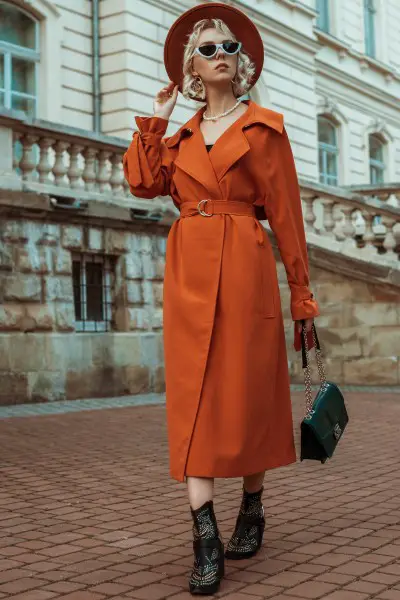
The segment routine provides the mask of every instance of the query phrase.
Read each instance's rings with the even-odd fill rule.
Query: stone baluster
[[[38,145],[40,149],[40,159],[37,168],[39,175],[39,182],[45,184],[50,183],[50,174],[52,170],[52,166],[49,159],[49,149],[55,144],[55,140],[47,137],[42,137],[44,138],[40,138]]]
[[[33,145],[35,144],[39,137],[27,134],[22,136],[22,146],[23,154],[19,166],[22,172],[22,179],[28,181],[33,179],[33,172],[36,167],[36,162],[33,149]]]
[[[111,173],[110,182],[111,188],[114,196],[124,195],[123,182],[122,158],[122,154],[117,153],[113,153],[111,157],[111,161],[112,169]]]
[[[335,237],[333,232],[335,225],[335,221],[333,217],[333,213],[335,205],[335,203],[333,200],[321,198],[321,203],[323,207],[323,226],[325,231],[324,234],[327,237]]]
[[[345,237],[343,230],[344,225],[343,205],[339,204],[335,204],[332,211],[332,216],[335,224],[333,231],[334,237],[339,241],[344,241]]]
[[[99,153],[99,167],[97,177],[98,187],[100,192],[104,193],[105,192],[110,191],[111,187],[109,182],[110,178],[110,173],[108,160],[112,151],[102,150]]]
[[[69,185],[72,189],[76,189],[81,188],[80,179],[82,174],[82,170],[79,165],[79,161],[81,152],[83,151],[84,147],[78,144],[72,144],[69,151],[70,157],[70,162],[68,172]]]
[[[344,238],[344,243],[348,246],[352,246],[356,247],[355,234],[355,228],[352,222],[352,215],[354,211],[354,207],[350,204],[345,204],[341,206],[344,217],[344,221],[342,229],[343,234]]]
[[[316,216],[313,208],[314,202],[316,198],[315,194],[302,193],[302,199],[305,205],[304,215],[305,227],[306,232],[315,232],[315,226]]]
[[[365,231],[363,236],[363,240],[365,244],[365,250],[370,253],[377,254],[377,249],[374,243],[375,241],[375,235],[372,228],[373,223],[375,215],[368,210],[362,210],[362,216],[364,220],[365,224]]]
[[[386,234],[383,242],[383,246],[386,250],[385,257],[391,260],[398,260],[398,257],[394,250],[397,244],[395,236],[393,230],[396,224],[396,220],[394,218],[384,215],[386,216],[382,216],[382,222],[386,229]]]
[[[20,153],[19,151],[21,142],[20,141],[22,137],[22,133],[14,131],[13,132],[13,171],[17,171],[19,167],[21,159]]]
[[[379,201],[384,202],[386,202],[390,197],[391,193],[384,190],[382,190],[376,192],[376,197]]]
[[[85,189],[88,191],[94,191],[96,188],[96,174],[95,163],[96,157],[98,152],[97,149],[91,147],[87,147],[84,151],[83,155],[85,159],[85,164],[82,176],[85,183]]]
[[[60,140],[56,142],[54,147],[55,153],[55,163],[53,168],[54,180],[55,184],[58,186],[66,185],[65,175],[66,175],[68,169],[67,166],[64,153],[69,148],[70,144],[66,142]]]
[[[130,188],[128,181],[127,181],[124,176],[122,183],[124,196],[131,197],[131,193]]]

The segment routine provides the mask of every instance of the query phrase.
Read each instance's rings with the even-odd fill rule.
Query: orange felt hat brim
[[[264,49],[261,37],[255,25],[250,18],[237,8],[218,2],[207,2],[209,3],[195,6],[184,13],[174,22],[169,31],[164,46],[164,64],[170,80],[179,86],[179,90],[182,91],[184,48],[195,24],[201,19],[222,19],[242,44],[242,49],[250,58],[255,66],[255,73],[251,82],[252,87],[261,75],[264,61]]]

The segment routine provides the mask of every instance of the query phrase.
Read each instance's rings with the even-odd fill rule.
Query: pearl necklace
[[[204,115],[206,114],[204,112],[203,116],[203,120],[208,121],[214,121],[218,120],[218,119],[226,116],[232,112],[241,104],[241,100],[239,99],[233,107],[232,107],[228,110],[218,115],[209,117]]]

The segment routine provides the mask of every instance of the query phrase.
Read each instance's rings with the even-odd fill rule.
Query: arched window
[[[371,134],[369,137],[369,157],[370,179],[370,184],[379,184],[384,182],[385,161],[384,160],[384,143],[378,135]]]
[[[13,4],[0,0],[0,106],[10,109],[22,110],[35,117],[37,108],[37,70],[40,57],[39,50],[39,26],[36,20]]]
[[[319,178],[320,182],[329,185],[338,185],[338,156],[339,152],[337,140],[337,129],[331,121],[325,117],[318,117],[318,137],[319,159]]]
[[[330,30],[330,25],[329,4],[329,0],[316,0],[316,9],[318,14],[317,17],[317,27],[323,31],[328,33]]]
[[[364,18],[365,40],[365,51],[368,56],[374,58],[376,54],[375,32],[376,22],[376,11],[375,0],[364,0]]]

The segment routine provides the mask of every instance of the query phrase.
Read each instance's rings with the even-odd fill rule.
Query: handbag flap
[[[349,420],[343,396],[337,385],[331,382],[326,382],[320,389],[314,401],[312,413],[304,420],[312,430],[318,441],[324,448],[328,456],[331,457],[340,438]]]

